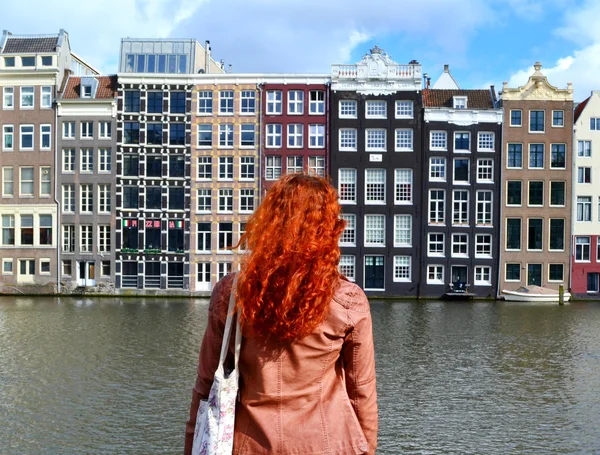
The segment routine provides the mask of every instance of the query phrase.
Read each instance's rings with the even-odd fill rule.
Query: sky
[[[568,81],[573,83],[575,102],[583,101],[594,89],[600,88],[600,0],[171,0],[4,0],[0,17],[0,27],[16,34],[56,33],[63,27],[69,34],[72,50],[107,75],[117,71],[121,38],[195,38],[202,44],[209,39],[215,60],[225,59],[226,68],[231,64],[234,72],[273,73],[330,73],[332,64],[355,63],[374,46],[378,45],[396,62],[405,64],[416,58],[435,83],[446,63],[461,88],[485,88],[493,84],[499,92],[505,80],[512,88],[526,83],[536,61],[543,63],[542,71],[554,86],[565,88]]]

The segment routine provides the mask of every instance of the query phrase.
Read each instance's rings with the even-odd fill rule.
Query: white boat
[[[530,286],[523,286],[514,291],[506,290],[502,290],[505,300],[509,301],[530,302],[559,302],[559,295],[558,290],[541,287],[539,286],[532,285]],[[563,295],[565,302],[569,301],[571,294],[565,291]]]

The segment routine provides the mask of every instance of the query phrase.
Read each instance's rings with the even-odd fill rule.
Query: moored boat
[[[532,285],[528,286],[522,286],[515,291],[505,290],[501,290],[505,300],[509,301],[530,302],[559,302],[559,294],[558,290]],[[571,293],[565,291],[563,297],[565,302],[569,300],[571,296]]]

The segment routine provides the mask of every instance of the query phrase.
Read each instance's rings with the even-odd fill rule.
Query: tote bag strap
[[[224,365],[228,350],[231,331],[232,321],[234,316],[235,302],[235,297],[239,272],[235,276],[233,282],[230,297],[225,327],[223,335],[220,357],[219,366]],[[239,318],[236,317],[235,351],[234,370],[237,370],[241,345],[241,332]]]

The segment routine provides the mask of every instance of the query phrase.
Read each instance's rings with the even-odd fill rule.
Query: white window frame
[[[94,167],[94,148],[84,147],[80,149],[80,172],[89,174],[93,173]]]
[[[311,90],[309,93],[309,115],[325,115],[325,90]]]
[[[414,149],[414,134],[413,129],[407,128],[397,128],[395,131],[395,152],[412,152]]]
[[[110,183],[100,183],[97,185],[98,189],[98,214],[110,214],[112,206],[112,189]]]
[[[491,259],[493,254],[493,238],[491,234],[475,234],[475,249],[474,253],[475,258],[487,258]],[[485,251],[489,250],[489,252]]]
[[[98,149],[98,173],[112,173],[112,149],[110,148],[103,147]]]
[[[412,256],[405,255],[401,256],[393,256],[393,282],[411,282],[412,270],[411,264],[412,260]]]
[[[110,253],[112,248],[111,241],[111,226],[108,224],[98,224],[98,238],[97,251],[100,253]]]
[[[33,124],[22,124],[20,125],[19,126],[19,151],[33,151],[35,148],[35,128]],[[31,147],[24,147],[23,144],[23,138],[24,134],[31,135],[32,141],[31,139],[32,145]],[[24,133],[23,130],[25,128],[31,128],[31,133]],[[14,147],[14,142],[13,145]]]
[[[265,179],[270,181],[277,180],[281,177],[282,173],[282,157],[278,155],[267,155],[265,162]]]
[[[447,182],[447,159],[444,157],[430,157],[429,162],[429,182]],[[441,174],[441,176],[438,175]]]
[[[240,160],[240,167],[239,165],[240,173],[240,181],[254,181],[256,177],[256,161],[254,156],[241,156],[239,160]]]
[[[286,174],[302,173],[304,168],[304,157],[300,155],[288,155],[286,159]]]
[[[445,257],[445,234],[440,232],[431,232],[427,234],[427,257]]]
[[[283,101],[283,92],[280,90],[268,90],[266,94],[266,115],[281,115],[283,111],[282,107]]]
[[[492,267],[490,266],[476,265],[474,268],[474,285],[479,286],[492,286]]]
[[[444,279],[445,273],[445,269],[443,265],[436,264],[432,264],[427,266],[427,284],[436,285],[445,285]]]
[[[482,152],[495,152],[495,134],[496,133],[492,132],[481,131],[477,133],[477,151]]]
[[[76,209],[75,198],[75,186],[72,182],[67,184],[62,184],[61,189],[62,213],[75,213]]]
[[[39,187],[39,195],[41,198],[50,197],[52,189],[51,168],[50,166],[40,166],[39,171],[39,176],[40,180]],[[48,186],[48,189],[45,193],[43,189],[45,182]]]
[[[218,149],[230,149],[234,147],[234,125],[230,123],[220,123],[219,126],[219,136]]]
[[[308,148],[314,149],[315,148],[325,148],[325,125],[321,124],[310,124],[309,127],[309,141]]]
[[[385,215],[379,214],[368,214],[364,216],[364,247],[385,247],[385,238],[386,224]]]
[[[10,197],[10,198],[14,197],[14,166],[2,166],[2,197]],[[6,191],[6,189],[9,185],[11,189],[10,191]]]
[[[469,237],[467,233],[461,232],[459,233],[452,233],[451,242],[451,257],[469,258]],[[462,250],[464,247],[464,252],[460,251],[455,253],[455,246]]]
[[[586,140],[578,140],[577,143],[577,156],[580,158],[591,158],[592,154],[592,141]]]
[[[304,148],[304,124],[298,123],[299,124],[293,123],[289,123],[287,130],[287,148]]]
[[[469,210],[470,194],[469,190],[463,189],[453,189],[452,192],[453,199],[452,204],[452,225],[457,226],[469,226]],[[466,194],[467,198],[465,199],[461,198]],[[457,196],[461,196],[460,198]]]
[[[433,189],[433,188],[429,190],[428,201],[428,224],[443,225],[445,224],[445,217],[446,193],[444,189]],[[435,200],[433,197],[433,192],[440,193],[436,194]],[[432,212],[432,204],[436,205],[434,210]],[[442,195],[441,199],[436,196]],[[441,216],[438,215],[441,210]]]
[[[245,149],[251,149],[256,148],[256,128],[255,124],[251,123],[247,123],[243,124],[240,124],[240,139],[239,137],[240,142],[239,147]],[[249,134],[247,133],[252,133],[252,145],[243,145],[242,142],[244,133]]]
[[[63,121],[62,124],[62,139],[75,139],[75,128],[76,122],[74,121]]]
[[[196,147],[200,149],[211,149],[214,143],[213,136],[214,136],[213,131],[213,125],[211,124],[201,124],[197,125],[197,143]],[[200,136],[201,130],[203,133],[208,132],[210,133],[210,143],[208,144],[204,143],[200,144]]]
[[[493,158],[479,158],[477,161],[477,170],[476,183],[494,183],[494,162]]]
[[[414,102],[409,100],[396,100],[395,103],[395,118],[399,119],[406,118],[414,118]]]
[[[436,130],[432,130],[430,133],[430,150],[444,151],[448,151],[448,136],[447,131]]]
[[[357,200],[357,170],[354,168],[340,168],[338,171],[338,190],[339,200],[340,204],[356,204]],[[345,198],[346,195],[353,195],[353,198]],[[346,189],[342,190],[342,185],[347,185]]]
[[[252,115],[256,113],[256,90],[242,90],[240,94],[240,115]],[[250,101],[253,100],[254,102],[252,107]]]
[[[53,99],[52,86],[42,86],[40,89],[41,97],[40,104],[40,108],[44,109],[48,109],[52,108]]]
[[[40,150],[44,151],[48,151],[52,149],[52,128],[51,124],[40,124]],[[48,145],[44,147],[44,139],[47,138]]]
[[[493,191],[489,190],[477,190],[476,193],[476,226],[493,227]],[[480,221],[480,213],[484,214],[484,219],[486,213],[489,213],[489,222],[486,222],[485,219],[481,222]],[[490,201],[480,200],[480,196],[486,194],[490,194]],[[482,213],[480,209],[479,203],[484,203],[486,209]]]
[[[3,87],[3,109],[6,110],[14,110],[14,87]]]
[[[472,144],[471,137],[471,133],[466,131],[455,131],[453,135],[454,143],[454,152],[457,153],[470,153],[471,151]],[[468,139],[468,148],[458,148],[456,147],[457,135],[467,135]]]
[[[234,178],[234,156],[218,156],[218,181],[232,181]]]
[[[233,213],[234,209],[234,192],[232,188],[219,188],[218,193],[218,202],[217,213]]]
[[[338,268],[339,272],[344,276],[350,281],[355,282],[356,278],[356,257],[353,255],[344,255],[343,253],[340,257]]]
[[[94,197],[93,186],[92,184],[80,184],[79,189],[79,212],[89,214],[93,213],[93,205],[94,207],[93,201]]]
[[[109,121],[100,121],[99,124],[99,131],[98,138],[101,139],[111,139],[112,137],[112,123]]]
[[[383,128],[366,128],[365,131],[365,152],[387,152],[387,130]]]
[[[196,202],[197,200],[196,209],[196,213],[210,213],[212,210],[212,188],[197,188],[197,195]]]
[[[467,109],[467,105],[468,101],[467,96],[453,96],[453,108],[456,109]]]
[[[2,275],[13,275],[14,273],[14,263],[12,258],[3,258],[2,261]],[[7,268],[5,264],[10,264],[9,270],[6,270]]]
[[[219,91],[219,108],[218,115],[234,115],[234,102],[235,94],[233,90],[229,90],[225,89]]]
[[[355,152],[358,150],[357,148],[358,132],[356,128],[339,128],[339,152]]]
[[[76,150],[75,148],[62,148],[62,173],[75,173]]]
[[[2,132],[2,151],[6,152],[10,152],[14,151],[15,147],[15,130],[14,125],[10,124],[5,124],[7,125],[3,125]],[[6,147],[7,137],[10,137],[12,146],[10,147]]]
[[[34,195],[35,179],[34,166],[21,166],[19,169],[19,197],[33,197]],[[26,180],[23,179],[23,171],[31,169],[31,180],[28,179]],[[31,183],[31,193],[23,193],[23,183],[27,184]]]
[[[196,180],[201,181],[208,181],[212,180],[213,166],[213,161],[211,156],[197,156],[197,171]],[[200,172],[201,168],[203,170],[202,175]],[[209,172],[206,172],[208,167]],[[211,174],[207,177],[206,176],[207,174]]]
[[[209,90],[198,90],[197,101],[198,101],[197,114],[200,116],[204,116],[213,115],[213,108],[214,110],[213,101],[213,91]],[[207,101],[210,101],[209,106]]]
[[[340,214],[340,218],[346,221],[346,225],[344,230],[340,236],[339,241],[339,246],[356,246],[356,214],[346,213]]]
[[[76,251],[75,224],[62,224],[61,235],[61,249],[62,253],[73,253]]]
[[[565,126],[565,111],[563,110],[557,109],[559,110],[552,110],[551,115],[552,113],[552,120],[551,127],[556,128],[564,128]],[[554,113],[557,112],[562,112],[562,124],[555,124]]]
[[[20,89],[20,109],[23,110],[30,110],[35,108],[35,87],[31,86],[21,86]],[[26,96],[31,96],[31,104],[24,104],[24,100]],[[24,93],[25,89],[27,89],[27,93]],[[28,90],[31,89],[31,91]]]
[[[367,168],[365,171],[364,187],[365,201],[364,200],[365,205],[386,205],[386,168]]]
[[[80,124],[80,139],[83,140],[92,140],[93,138],[93,126],[94,122],[92,121],[81,121]]]
[[[252,188],[242,188],[239,190],[240,200],[240,205],[239,209],[240,213],[253,213],[256,207],[255,190]]]
[[[357,100],[339,100],[339,113],[338,118],[358,118]]]
[[[321,177],[325,177],[325,156],[308,156],[308,173],[311,175],[317,175]]]
[[[266,125],[266,148],[281,148],[283,143],[282,138],[283,134],[282,133],[282,124],[275,123],[271,123]]]
[[[412,215],[406,214],[398,214],[394,216],[394,237],[393,246],[401,248],[412,248]]]
[[[290,90],[287,94],[287,115],[304,115],[304,90]]]
[[[414,179],[413,170],[409,168],[400,168],[394,170],[394,205],[413,205],[414,187]]]
[[[93,246],[94,242],[93,235],[93,225],[89,224],[80,225],[79,234],[79,252],[81,253],[88,254],[93,252]]]
[[[370,119],[387,119],[387,102],[384,100],[366,100],[365,103],[365,118]]]

